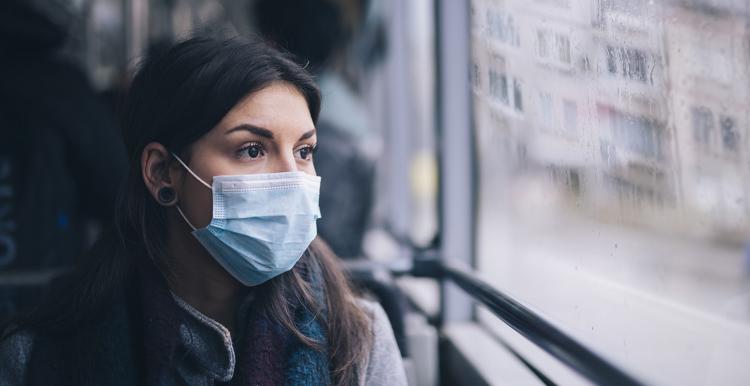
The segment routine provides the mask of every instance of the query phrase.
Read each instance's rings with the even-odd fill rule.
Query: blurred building
[[[682,207],[688,221],[692,218],[707,218],[711,221],[700,225],[733,238],[741,238],[748,230],[750,204],[745,199],[750,191],[747,132],[750,83],[746,69],[750,67],[748,44],[748,4],[744,0],[703,2],[689,1],[674,2],[665,8],[666,18],[672,22],[665,26],[670,86],[668,95],[671,105],[671,122],[676,128],[675,148],[680,160],[678,174]]]
[[[709,232],[740,241],[748,226],[746,135],[748,79],[742,69],[747,67],[747,5],[740,1],[674,1],[670,2],[597,0],[581,1],[555,0],[515,1],[473,1],[473,77],[479,152],[504,154],[498,161],[511,164],[511,172],[538,176],[566,200],[603,220],[653,226],[699,234]]]

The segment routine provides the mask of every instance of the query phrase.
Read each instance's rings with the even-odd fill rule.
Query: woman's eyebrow
[[[299,141],[307,139],[311,137],[316,134],[316,129],[313,129],[305,133],[300,137]]]
[[[248,124],[241,124],[228,130],[225,134],[227,135],[233,132],[243,130],[248,131],[255,134],[266,138],[273,139],[273,134],[270,130],[260,127]]]

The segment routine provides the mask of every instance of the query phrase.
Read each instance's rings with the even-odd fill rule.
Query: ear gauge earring
[[[176,193],[174,189],[170,187],[161,187],[157,192],[158,200],[161,205],[166,206],[170,206],[176,204]]]

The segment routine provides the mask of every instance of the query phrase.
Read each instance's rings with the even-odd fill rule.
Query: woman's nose
[[[288,152],[288,155],[286,152],[281,156],[277,157],[271,168],[269,172],[273,173],[288,172],[297,171],[297,164],[295,160],[293,152]]]

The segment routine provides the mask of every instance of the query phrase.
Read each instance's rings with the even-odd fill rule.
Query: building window
[[[695,106],[691,108],[692,125],[693,131],[693,139],[701,148],[710,149],[711,147],[712,140],[711,140],[714,129],[713,115],[710,109],[701,106],[695,107]]]
[[[644,157],[659,160],[663,159],[663,154],[661,132],[660,128],[654,121],[644,117],[634,116],[628,114],[612,111],[611,116],[611,121],[613,133],[613,138],[616,146],[625,148]]]
[[[611,74],[617,74],[618,70],[618,66],[617,65],[616,60],[617,55],[614,48],[610,46],[608,46],[607,48],[606,46],[607,56],[607,64],[608,72]]]
[[[480,69],[478,64],[474,63],[472,63],[472,83],[475,89],[479,89],[481,85]]]
[[[505,58],[497,55],[492,57],[488,71],[489,93],[493,99],[501,102],[506,105],[509,105],[508,80],[505,68]]]
[[[570,9],[571,5],[571,0],[536,0],[536,2],[543,4],[548,4],[548,5],[557,7],[561,8]]]
[[[499,73],[494,69],[489,70],[489,82],[490,94],[496,99],[507,105],[509,104],[508,88],[507,77],[504,73]]]
[[[543,125],[548,128],[553,128],[555,123],[554,114],[554,105],[552,97],[549,93],[540,92],[539,96],[541,121]]]
[[[514,79],[513,81],[513,85],[514,105],[516,110],[520,112],[524,111],[523,110],[522,88],[521,83],[518,79]]]
[[[720,119],[720,123],[722,140],[724,150],[732,152],[736,152],[738,148],[738,136],[734,119],[723,115]]]
[[[518,47],[520,43],[518,28],[512,15],[502,12],[497,12],[489,11],[486,13],[487,25],[491,36],[504,43],[513,46]]]
[[[607,62],[607,66],[609,73],[620,77],[645,83],[653,83],[650,73],[653,66],[653,59],[650,55],[639,49],[622,47],[615,47],[609,46],[606,48]]]
[[[538,54],[540,58],[548,58],[550,55],[550,47],[551,43],[549,40],[549,32],[540,30],[537,33],[538,42],[537,46],[538,50]]]
[[[638,16],[643,14],[649,7],[648,0],[599,0],[598,5],[598,14],[601,19],[605,18],[607,14],[616,13],[632,15]]]
[[[537,30],[537,52],[540,58],[550,61],[566,65],[571,65],[571,57],[570,40],[568,36],[547,30]]]
[[[569,64],[571,63],[570,46],[570,41],[568,37],[560,34],[555,34],[555,45],[557,56],[557,60],[562,63]]]

